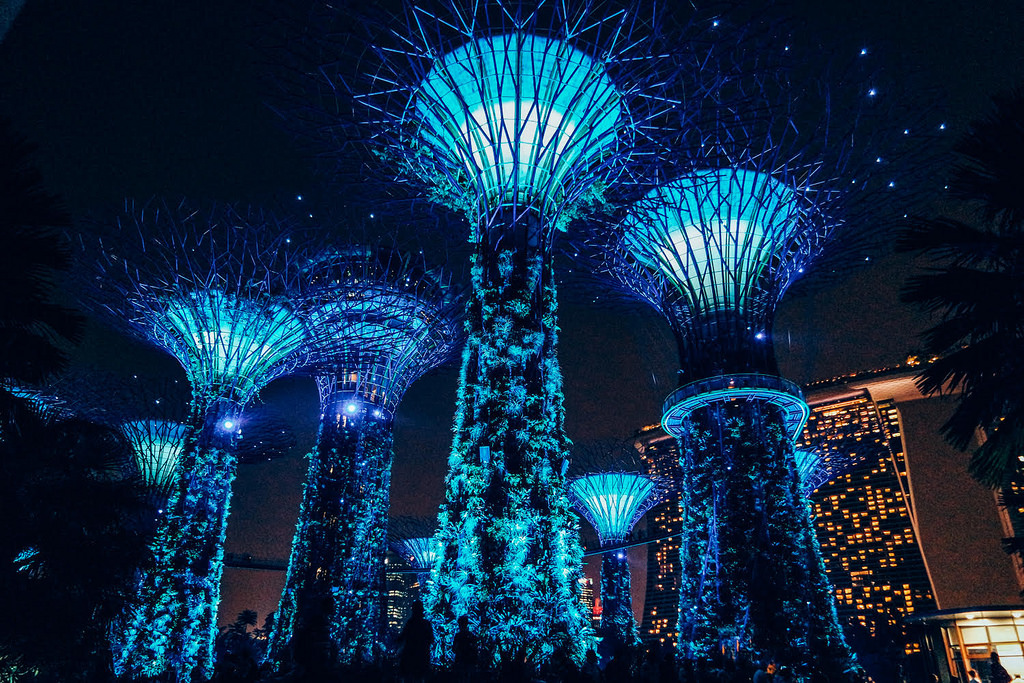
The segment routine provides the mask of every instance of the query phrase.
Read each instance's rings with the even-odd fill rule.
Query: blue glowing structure
[[[403,558],[410,563],[413,569],[417,570],[417,579],[422,589],[427,585],[431,570],[439,557],[434,537],[404,538],[396,543]]]
[[[601,200],[605,187],[617,180],[632,156],[633,140],[652,120],[653,93],[644,91],[651,68],[644,24],[637,14],[587,0],[531,8],[506,0],[481,3],[444,0],[431,8],[421,3],[405,3],[406,22],[373,45],[378,67],[365,66],[375,79],[357,99],[369,113],[372,140],[397,173],[427,188],[431,198],[467,216],[473,250],[467,332],[449,470],[437,535],[439,557],[425,603],[435,625],[438,658],[449,659],[459,616],[468,615],[489,665],[518,658],[527,643],[532,661],[543,662],[559,647],[581,662],[588,646],[589,619],[580,606],[581,549],[560,466],[570,445],[564,433],[561,374],[557,356],[557,309],[551,246],[557,232]]]
[[[622,225],[622,246],[648,287],[638,290],[664,313],[676,332],[683,370],[693,378],[666,398],[662,425],[682,443],[684,531],[681,556],[685,580],[680,592],[680,652],[684,658],[707,663],[722,647],[763,659],[794,648],[820,668],[838,674],[852,662],[838,622],[811,523],[792,445],[810,414],[798,387],[778,376],[771,341],[771,325],[778,299],[815,256],[835,225],[818,217],[811,191],[794,179],[810,177],[797,168],[768,171],[748,157],[748,165],[710,168],[699,162],[693,170],[655,188],[637,202]],[[767,573],[755,568],[758,556],[779,567]],[[799,588],[791,583],[792,576],[806,576]],[[740,425],[740,430],[723,430],[725,424]]]
[[[621,541],[627,538],[635,524],[657,500],[657,484],[649,477],[635,473],[614,472],[588,475],[572,480],[569,485],[570,494],[575,508],[582,513],[598,532],[602,545]]]
[[[457,179],[466,201],[474,202],[483,216],[501,207],[528,205],[548,216],[557,215],[563,202],[573,202],[595,179],[593,171],[620,143],[621,132],[629,127],[622,98],[602,62],[575,48],[570,42],[516,31],[473,38],[464,45],[445,54],[433,64],[412,100],[421,143],[438,155],[444,174]]]
[[[160,420],[135,420],[121,424],[121,430],[131,445],[136,465],[145,483],[155,498],[161,501],[168,500],[174,488],[175,478],[188,435],[188,428],[183,424]]]
[[[422,375],[450,359],[461,339],[458,295],[445,274],[427,269],[421,259],[391,249],[362,246],[331,250],[317,259],[305,298],[310,324],[310,370],[315,375],[320,397],[320,429],[305,488],[285,586],[268,654],[278,667],[294,664],[307,668],[326,663],[300,660],[310,654],[293,645],[300,638],[318,638],[332,643],[327,664],[358,665],[372,662],[381,656],[381,631],[386,597],[384,563],[386,554],[394,414],[406,389]]]
[[[623,541],[628,537],[637,521],[658,501],[659,485],[653,478],[639,474],[622,472],[609,472],[587,475],[573,479],[569,485],[569,494],[574,507],[593,525],[603,546]],[[640,642],[632,607],[630,570],[626,553],[622,548],[603,553],[601,579],[602,620],[599,634],[610,647],[606,646],[609,652],[614,652],[618,644],[634,646]]]
[[[664,402],[662,426],[679,440],[683,475],[679,654],[699,667],[710,667],[726,651],[760,661],[798,652],[801,660],[831,676],[841,676],[851,664],[816,542],[804,492],[814,486],[826,464],[795,454],[793,444],[810,414],[798,386],[778,376],[772,337],[776,306],[795,281],[824,261],[836,268],[844,253],[861,245],[873,221],[864,219],[886,205],[892,189],[867,141],[880,137],[859,127],[876,119],[860,113],[878,102],[853,104],[840,115],[857,123],[839,126],[826,98],[820,104],[790,95],[797,89],[759,66],[751,71],[713,46],[695,50],[693,68],[680,71],[684,90],[709,93],[709,97],[690,97],[680,111],[680,126],[700,145],[666,147],[649,177],[653,178],[594,240],[599,269],[626,292],[648,303],[666,318],[674,333],[680,356],[680,386]],[[756,43],[745,54],[761,59]],[[796,110],[801,110],[801,126],[792,125]]]
[[[213,649],[229,497],[237,463],[234,445],[241,413],[262,385],[294,369],[301,359],[306,339],[305,324],[292,303],[300,272],[289,240],[276,238],[285,228],[270,216],[221,206],[210,211],[156,205],[138,208],[130,205],[115,224],[116,237],[101,240],[86,253],[95,260],[100,274],[91,280],[90,299],[97,309],[136,336],[172,354],[184,368],[193,396],[185,424],[187,432],[166,513],[160,519],[154,544],[154,567],[144,575],[122,642],[115,643],[115,669],[130,676],[168,676],[179,682],[212,674]]]
[[[728,168],[712,170],[699,170],[653,189],[635,207],[626,221],[627,240],[634,255],[648,266],[659,268],[679,289],[689,307],[696,311],[747,310],[762,291],[762,279],[778,260],[788,256],[800,237],[800,207],[795,190],[766,173]]]

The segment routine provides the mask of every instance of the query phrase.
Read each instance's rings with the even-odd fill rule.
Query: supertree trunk
[[[753,400],[717,404],[693,411],[683,438],[683,526],[686,531],[681,547],[683,581],[680,592],[680,656],[700,667],[717,667],[723,657],[798,663],[805,666],[801,676],[818,669],[831,677],[841,676],[853,662],[842,636],[831,593],[814,538],[807,502],[800,490],[792,446],[779,410],[768,402]]]
[[[311,459],[287,577],[270,646],[269,658],[277,664],[292,662],[306,669],[339,664],[352,665],[372,662],[380,656],[379,637],[383,619],[384,573],[393,435],[391,420],[371,420],[364,403],[353,416],[332,405],[325,407],[316,450]]]
[[[544,660],[557,648],[566,648],[573,657],[583,656],[588,628],[578,599],[582,552],[564,488],[562,465],[569,445],[563,427],[562,379],[557,359],[556,299],[553,272],[538,220],[531,215],[480,233],[472,265],[472,296],[467,319],[468,341],[464,355],[445,501],[439,517],[438,559],[427,601],[438,631],[438,655],[448,656],[459,615],[468,614],[484,649],[495,661]]]
[[[623,550],[604,553],[602,558],[601,577],[601,589],[602,609],[600,630],[605,642],[612,643],[616,648],[619,644],[632,647],[639,645],[639,637],[637,625],[633,614],[631,594],[631,578],[628,557]]]
[[[213,645],[223,569],[223,551],[231,488],[236,472],[236,462],[232,441],[234,430],[225,426],[225,419],[237,417],[239,409],[237,402],[196,396],[187,423],[189,434],[183,449],[173,491],[165,513],[159,523],[153,547],[153,567],[143,573],[137,599],[131,609],[124,641],[115,653],[115,670],[133,677],[164,675],[176,682],[190,682],[197,675],[209,678],[213,670]]]

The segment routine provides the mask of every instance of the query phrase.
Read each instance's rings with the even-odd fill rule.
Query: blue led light
[[[431,537],[419,537],[400,540],[399,544],[405,551],[406,559],[410,561],[414,569],[429,570],[434,564],[438,556],[436,541]]]
[[[600,63],[565,43],[533,35],[513,33],[474,40],[438,58],[420,86],[414,101],[422,139],[463,171],[474,192],[497,204],[540,202],[547,209],[560,200],[562,186],[578,179],[574,177],[600,158],[603,150],[615,142],[622,108],[620,96]]]
[[[657,490],[654,481],[642,475],[629,473],[607,473],[583,476],[570,482],[569,491],[575,505],[594,526],[603,544],[625,539],[646,509],[644,505],[651,502],[651,495]]]
[[[352,414],[356,412],[358,407],[355,402],[348,402],[345,407],[347,413]]]
[[[771,261],[783,252],[799,230],[797,201],[793,190],[766,174],[736,169],[699,171],[656,188],[636,204],[624,224],[628,248],[638,260],[659,269],[672,279],[695,308],[706,310],[744,310]]]

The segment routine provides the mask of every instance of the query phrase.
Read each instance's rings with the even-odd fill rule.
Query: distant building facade
[[[586,613],[590,615],[591,623],[592,627],[596,629],[600,626],[601,620],[601,608],[600,601],[595,590],[594,579],[585,577],[580,579],[581,588],[580,595],[580,599]]]
[[[681,568],[679,555],[681,538],[677,535],[682,531],[679,505],[682,480],[677,441],[657,425],[642,428],[637,434],[636,445],[648,473],[666,482],[664,498],[647,513],[647,533],[653,537],[664,537],[648,544],[647,580],[643,613],[640,628],[641,641],[646,645],[666,645],[676,647],[678,636],[678,608]]]
[[[891,398],[875,402],[867,388],[851,390],[841,385],[819,387],[805,395],[812,410],[800,445],[854,456],[858,464],[817,488],[810,497],[821,554],[834,589],[838,613],[855,648],[863,650],[872,639],[888,643],[898,638],[903,655],[916,655],[924,648],[919,635],[905,628],[904,620],[915,613],[936,610],[936,603],[918,538],[917,523],[911,498],[899,410]]]

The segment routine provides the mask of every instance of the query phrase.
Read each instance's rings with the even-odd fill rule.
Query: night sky
[[[270,97],[263,56],[252,46],[258,34],[271,28],[248,0],[202,0],[115,2],[108,0],[29,0],[0,47],[0,114],[12,119],[17,130],[40,146],[37,157],[50,189],[62,195],[76,216],[110,214],[125,197],[242,201],[305,211],[295,196],[326,197],[325,191],[265,103]],[[801,21],[808,56],[864,47],[897,78],[904,74],[930,94],[950,136],[956,136],[970,118],[986,111],[989,95],[1024,81],[1024,44],[1018,39],[1024,11],[1017,1],[877,0],[792,2],[789,12]],[[675,346],[665,326],[643,309],[602,309],[571,303],[562,307],[562,353],[569,436],[578,441],[627,437],[640,426],[658,421],[661,399],[675,386]],[[898,290],[908,268],[905,258],[878,254],[871,266],[782,306],[774,335],[783,374],[799,382],[900,362],[915,345],[914,335],[927,321],[897,302]],[[291,414],[302,441],[293,458],[242,468],[234,491],[227,550],[274,558],[287,558],[305,467],[301,454],[316,433],[316,390],[310,380],[286,378],[268,387],[263,396]],[[426,377],[412,388],[398,411],[392,513],[399,515],[433,515],[441,496],[454,402],[456,370],[451,366]],[[93,325],[75,362],[124,373],[174,374],[175,362]],[[221,620],[251,606],[263,615],[274,609],[284,574],[228,571]]]

